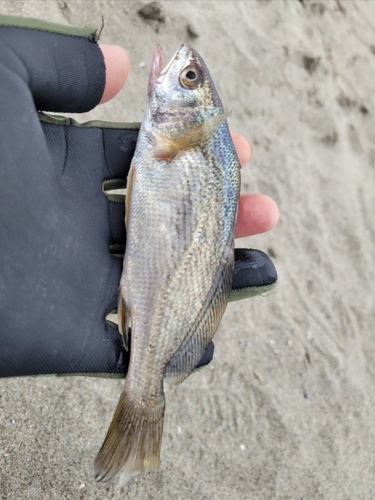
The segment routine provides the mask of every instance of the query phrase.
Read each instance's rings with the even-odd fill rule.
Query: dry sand
[[[249,138],[254,146],[253,162],[243,170],[243,192],[264,191],[278,202],[282,215],[278,227],[270,233],[237,242],[241,245],[272,251],[279,274],[279,287],[271,297],[250,299],[229,306],[216,337],[216,352],[213,364],[169,392],[160,472],[133,480],[123,491],[114,484],[98,485],[93,481],[92,462],[105,434],[120,391],[121,382],[86,378],[43,378],[0,380],[0,498],[5,500],[106,499],[365,499],[375,498],[375,336],[374,332],[375,146],[375,2],[342,0],[312,1],[162,1],[165,23],[143,21],[137,14],[139,2],[58,0],[54,1],[1,1],[1,12],[31,16],[73,25],[100,24],[102,14],[106,22],[101,41],[120,44],[129,51],[133,68],[126,87],[114,101],[79,119],[98,118],[117,121],[141,121],[144,109],[148,68],[155,43],[161,43],[169,57],[181,42],[189,42],[203,55],[227,109],[233,109],[229,125]],[[187,30],[188,24],[199,36],[193,40]]]

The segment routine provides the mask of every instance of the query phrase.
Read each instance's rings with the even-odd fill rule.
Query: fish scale
[[[196,367],[216,331],[227,304],[232,281],[234,262],[234,229],[236,220],[240,185],[240,166],[230,135],[222,105],[206,66],[197,52],[187,45],[182,45],[165,68],[161,48],[155,50],[149,81],[148,101],[128,179],[126,210],[127,242],[120,288],[119,325],[127,346],[128,329],[131,325],[130,362],[122,393],[105,440],[95,462],[96,478],[101,481],[107,481],[121,470],[120,484],[124,484],[132,477],[142,472],[159,469],[165,402],[163,386],[166,375],[175,383],[183,381]]]

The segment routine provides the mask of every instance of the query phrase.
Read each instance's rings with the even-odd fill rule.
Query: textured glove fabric
[[[0,235],[0,376],[56,373],[97,372],[124,372],[126,365],[117,331],[105,324],[105,315],[116,306],[118,285],[122,266],[121,260],[110,255],[108,245],[125,240],[123,205],[108,202],[101,189],[104,178],[126,176],[136,142],[137,131],[112,128],[80,127],[66,123],[62,125],[40,121],[36,111],[82,112],[93,108],[100,100],[105,86],[105,68],[102,53],[95,42],[87,38],[4,26],[0,30]]]

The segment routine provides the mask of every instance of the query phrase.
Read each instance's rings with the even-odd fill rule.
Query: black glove
[[[85,112],[95,107],[101,99],[105,84],[105,68],[102,54],[96,43],[96,32],[71,28],[18,18],[0,17],[0,355],[0,376],[51,374],[95,374],[99,376],[125,376],[129,354],[124,350],[118,330],[105,320],[107,313],[116,308],[122,260],[115,256],[125,244],[124,205],[106,197],[102,189],[103,181],[117,179],[124,183],[136,144],[138,125],[129,125],[88,123],[79,125],[71,119],[43,116],[37,111],[72,112]],[[276,271],[270,259],[261,251],[238,251],[234,283],[240,297],[269,290],[276,283]],[[213,349],[210,345],[204,363],[212,359]],[[116,187],[117,180],[108,184]]]

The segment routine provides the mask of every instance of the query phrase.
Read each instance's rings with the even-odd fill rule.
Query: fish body
[[[165,69],[161,47],[155,49],[149,82],[148,101],[128,179],[126,206],[127,239],[118,310],[120,330],[127,345],[128,332],[131,327],[129,368],[118,405],[104,443],[95,461],[96,479],[106,481],[122,469],[121,484],[143,471],[158,470],[159,464],[165,402],[163,387],[165,376],[177,383],[183,381],[195,368],[216,331],[227,304],[232,282],[234,262],[234,234],[240,187],[240,166],[230,135],[222,105],[205,64],[197,52],[187,45],[181,45]]]

